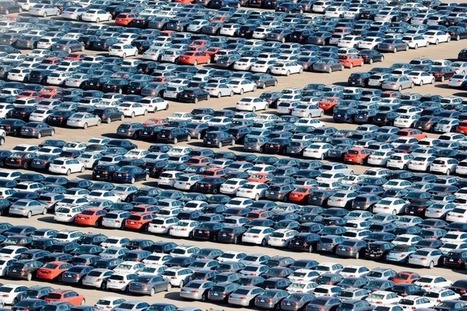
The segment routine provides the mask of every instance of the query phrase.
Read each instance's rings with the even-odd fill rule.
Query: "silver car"
[[[440,264],[441,263],[443,258],[443,254],[441,250],[437,249],[429,248],[422,248],[420,249],[419,249],[414,253],[410,255],[408,259],[408,263],[411,265],[423,266],[424,267],[433,268],[436,264],[436,266]]]
[[[208,291],[213,287],[215,283],[210,281],[198,280],[193,280],[195,281],[190,281],[189,283],[182,287],[180,293],[180,297],[184,298],[185,299],[198,300],[202,300],[202,301],[206,300],[208,295]]]
[[[261,309],[278,309],[279,306],[281,301],[288,296],[288,292],[286,290],[274,289],[270,289],[266,290],[255,298],[255,306]]]
[[[250,136],[245,138],[244,143],[244,150],[247,151],[253,151],[262,152],[264,146],[269,140],[268,138],[260,136]]]
[[[30,8],[29,13],[30,15],[35,16],[47,17],[48,16],[57,16],[60,14],[60,10],[56,7],[54,5],[48,4],[35,4],[34,6]]]
[[[234,305],[239,305],[241,306],[248,307],[251,303],[256,297],[264,292],[264,289],[254,286],[241,286],[230,295],[228,299],[228,303]]]
[[[97,268],[99,269],[94,269],[91,271],[83,278],[82,283],[85,286],[98,288],[105,289],[107,288],[107,279],[113,274],[112,270]]]
[[[381,88],[384,90],[396,90],[401,91],[401,90],[414,87],[414,83],[412,79],[409,76],[405,75],[401,75],[399,76],[392,76],[383,81]]]
[[[33,215],[43,214],[44,216],[47,212],[47,206],[39,202],[40,201],[26,199],[22,199],[17,201],[13,204],[10,206],[9,213],[13,215],[16,215],[25,216],[29,218]]]
[[[92,114],[91,113],[79,112],[80,113],[75,113],[68,118],[67,122],[67,126],[72,127],[78,127],[86,129],[89,126],[96,126],[100,125],[101,121],[99,117]]]

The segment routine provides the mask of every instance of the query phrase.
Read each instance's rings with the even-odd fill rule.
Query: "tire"
[[[68,176],[71,174],[71,170],[69,168],[66,173],[67,177]]]
[[[83,165],[80,171],[80,173],[84,173],[85,169],[85,168]]]
[[[219,92],[218,94],[217,94],[218,99],[219,98],[223,95]]]
[[[445,77],[443,76],[441,76],[441,82],[444,82],[445,81]]]
[[[196,59],[193,65],[196,66],[198,65],[198,61],[197,63]]]
[[[359,259],[360,255],[360,253],[358,250],[355,256],[355,259]]]
[[[136,182],[135,178],[133,177],[132,176],[130,183],[133,184]]]
[[[88,128],[88,124],[86,122],[83,127],[83,129],[87,129]]]
[[[421,80],[419,86],[423,86],[424,83],[423,80]]]
[[[235,144],[235,139],[232,139],[231,144],[233,147]]]
[[[349,69],[353,69],[353,63],[350,63],[349,68]]]
[[[449,168],[446,172],[446,175],[450,175],[451,172]]]
[[[411,84],[410,88],[413,89],[414,87],[414,83],[411,83]]]
[[[402,86],[400,85],[398,89],[399,92],[403,91],[402,90]]]
[[[434,267],[434,263],[435,262],[431,261],[428,267],[430,269],[432,269]]]
[[[152,287],[150,291],[150,295],[152,298],[155,294],[155,289],[153,288]]]
[[[178,139],[176,138],[174,138],[173,141],[174,144],[177,144],[178,143]]]
[[[126,58],[126,53],[123,53],[122,56],[122,58]]]
[[[120,121],[124,121],[125,116],[123,114],[122,116],[121,114]]]
[[[182,279],[179,284],[179,286],[181,289],[184,285],[184,281]]]
[[[240,93],[238,94],[243,95],[244,91],[243,89],[240,89]]]
[[[170,282],[167,284],[167,286],[166,291],[170,291],[172,288],[172,286]]]
[[[254,198],[255,201],[258,201],[259,200],[259,196],[257,193]]]
[[[222,148],[223,146],[222,142],[219,142],[218,144],[218,148]]]
[[[100,289],[102,290],[106,290],[107,286],[106,287],[106,282],[103,281],[101,284]]]
[[[431,84],[434,84],[435,83],[435,79],[432,79],[431,82]]]
[[[44,12],[43,17],[46,18],[47,18],[47,14],[48,13]]]
[[[234,92],[232,90],[229,95],[230,97],[234,96]]]
[[[263,246],[263,247],[267,245],[267,243],[265,239],[264,238],[261,242],[261,246]]]
[[[287,71],[286,74],[286,76],[290,76],[290,71]]]
[[[82,302],[81,300],[81,305],[85,305],[86,304],[86,300],[83,298]]]
[[[196,105],[199,101],[200,100],[196,97],[195,96],[194,102]]]
[[[405,50],[406,51],[410,50],[409,49],[408,45],[406,45]]]
[[[435,45],[438,45],[439,44],[439,40],[437,39],[435,43]]]
[[[252,112],[256,112],[256,107],[254,105],[252,108]]]
[[[373,64],[373,59],[371,57],[369,60],[369,64]]]
[[[55,130],[52,130],[51,134],[50,135],[50,136],[54,136],[55,134]]]
[[[201,139],[201,133],[198,133],[197,135],[197,139]]]
[[[457,35],[456,37],[456,41],[459,41],[460,39],[460,35]]]
[[[330,74],[332,73],[332,69],[333,68],[329,67],[327,72]]]
[[[27,214],[27,216],[26,216],[28,219],[32,217],[32,213],[30,210]]]
[[[96,23],[100,23],[100,18],[96,18]]]
[[[40,139],[42,136],[43,135],[39,132],[37,136],[37,139]]]
[[[42,212],[42,215],[46,215],[47,213],[47,208],[44,208]]]
[[[393,53],[397,53],[397,48],[393,48],[393,52],[392,50]]]
[[[395,210],[393,210],[392,213],[392,215],[397,215],[397,211]]]
[[[111,122],[111,118],[109,117],[104,121],[108,124],[112,123]]]

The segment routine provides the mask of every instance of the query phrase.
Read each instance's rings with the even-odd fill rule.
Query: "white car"
[[[424,37],[430,44],[436,44],[436,45],[442,42],[449,42],[451,39],[450,35],[447,33],[443,31],[439,30],[427,30],[429,31],[425,32]]]
[[[423,71],[412,71],[407,74],[407,75],[413,79],[411,80],[415,83],[414,84],[421,86],[425,84],[433,84],[435,81],[435,77],[430,73]]]
[[[23,298],[23,294],[27,291],[28,287],[24,285],[12,284],[3,284],[0,288],[0,292],[1,290],[2,294],[0,297],[0,303],[3,305],[13,305],[22,300]]]
[[[130,44],[125,44],[120,43],[112,45],[109,49],[109,56],[117,56],[122,58],[126,58],[128,56],[137,56],[138,54],[138,49]]]
[[[147,257],[142,262],[147,265],[156,266],[164,266],[166,262],[172,258],[173,258],[170,254],[162,253],[153,253]]]
[[[109,290],[113,290],[113,291],[117,290],[122,292],[127,290],[126,289],[128,288],[128,284],[133,281],[138,277],[138,275],[134,273],[114,273],[108,278],[106,283],[108,291]]]
[[[174,286],[182,288],[188,280],[188,279],[193,273],[193,271],[188,268],[174,267],[168,269],[163,272],[161,276],[166,280],[169,281],[172,286]]]
[[[424,308],[430,308],[436,305],[437,304],[432,303],[430,299],[426,297],[423,297],[411,295],[412,296],[407,296],[400,299],[397,305],[402,308],[402,310],[406,311],[419,309]]]
[[[175,237],[182,237],[187,238],[192,237],[193,233],[193,231],[199,224],[199,222],[194,220],[180,220],[175,226],[174,224],[171,231],[170,229],[169,235]]]
[[[290,242],[299,232],[295,230],[289,229],[277,229],[269,235],[267,242],[268,245],[274,247],[287,247]]]
[[[431,163],[430,168],[430,172],[435,172],[442,173],[448,175],[452,174],[451,173],[455,172],[458,164],[458,160],[453,158],[449,158],[442,157],[438,158],[437,158]]]
[[[83,211],[83,208],[79,206],[72,206],[70,207],[62,207],[56,208],[56,210],[54,216],[54,221],[64,223],[70,223],[74,222],[74,218]]]
[[[97,310],[108,310],[117,307],[121,304],[127,300],[123,298],[115,296],[109,296],[98,299],[94,306]]]
[[[28,250],[26,249],[28,248],[21,246],[10,245],[0,248],[0,260],[19,259],[22,253],[23,253]]]
[[[450,78],[448,85],[451,87],[458,88],[456,87],[461,87],[463,83],[467,81],[467,74],[463,73],[465,74],[456,74]]]
[[[29,9],[29,14],[33,16],[38,16],[46,18],[48,16],[57,16],[61,13],[60,12],[59,8],[54,6],[50,4],[36,4]]]
[[[265,73],[269,71],[270,71],[271,67],[277,63],[276,59],[258,59],[251,65],[250,70],[250,71],[254,72],[258,72]]]
[[[456,300],[460,298],[460,295],[453,291],[453,290],[445,288],[446,289],[431,289],[427,291],[424,295],[426,297],[430,299],[432,303],[436,305],[443,301],[450,300]]]
[[[316,278],[318,278],[320,274],[317,272],[311,269],[297,269],[290,275],[287,278],[293,282],[310,282],[316,280]]]
[[[309,282],[303,281],[296,281],[298,282],[294,282],[287,287],[286,290],[290,293],[312,293],[314,289],[317,285],[317,283],[310,281]]]
[[[340,40],[339,41],[337,45],[340,48],[357,48],[363,39],[361,36],[353,35],[346,35]]]
[[[276,75],[283,75],[288,76],[295,73],[301,74],[303,71],[303,66],[297,62],[293,61],[291,62],[279,62],[274,65],[270,68],[270,73]]]
[[[111,191],[103,190],[92,190],[87,196],[88,200],[92,201],[93,200],[106,200],[111,201],[115,203],[117,203],[121,201],[121,198],[117,195]]]
[[[63,85],[68,78],[69,78],[71,74],[69,72],[55,71],[48,76],[47,75],[46,83],[50,85]]]
[[[256,60],[256,58],[252,57],[242,57],[234,63],[233,69],[236,70],[248,71],[255,62]]]
[[[85,170],[85,166],[76,159],[68,158],[58,158],[54,160],[53,160],[49,167],[49,172],[59,174],[63,174],[70,175],[71,173],[75,173],[79,172],[83,173]]]
[[[353,191],[339,191],[334,194],[328,198],[328,200],[327,205],[331,207],[346,207],[356,196],[357,198],[357,193]]]
[[[175,217],[155,217],[151,222],[148,227],[148,232],[154,233],[157,234],[167,234],[172,228],[175,224],[176,226],[179,221],[179,219]]]
[[[390,156],[386,163],[386,167],[390,168],[405,169],[409,166],[408,165],[409,161],[413,159],[413,156],[409,154],[403,153],[395,153]]]
[[[374,49],[378,44],[382,42],[382,39],[378,37],[368,37],[364,38],[359,42],[357,47],[360,49]]]
[[[301,118],[305,118],[322,117],[324,114],[324,110],[320,108],[317,105],[313,104],[298,104],[298,105],[292,108],[291,116],[296,116]]]
[[[236,103],[236,110],[243,111],[250,111],[254,112],[258,110],[267,110],[269,107],[269,103],[265,100],[263,98],[257,97],[245,97]]]
[[[228,96],[230,97],[234,95],[234,91],[233,91],[232,87],[225,83],[208,83],[204,88],[205,90],[209,92],[210,96],[215,96],[219,98],[224,96]]]
[[[69,8],[65,8],[62,12],[61,18],[70,20],[74,20],[78,21],[81,20],[82,15],[87,11],[83,8],[79,7],[67,7]]]
[[[371,305],[376,306],[381,305],[385,306],[390,305],[397,304],[401,298],[395,293],[390,291],[386,291],[378,290],[371,293],[370,294],[366,299]]]
[[[386,215],[391,214],[395,215],[398,214],[403,213],[405,208],[409,205],[409,202],[399,198],[395,198],[387,197],[389,198],[384,198],[379,201],[373,207],[373,213]]]
[[[226,194],[230,194],[235,195],[238,188],[242,186],[247,183],[247,180],[245,179],[236,178],[233,178],[229,179],[221,185],[220,189],[220,193]]]
[[[23,82],[27,81],[27,78],[29,74],[31,71],[31,69],[27,68],[13,68],[15,69],[11,69],[7,74],[7,80],[12,81]]]
[[[345,266],[340,273],[343,277],[360,278],[365,278],[367,274],[368,274],[370,270],[366,267],[365,266],[349,265],[350,266]]]
[[[303,150],[303,157],[319,159],[324,159],[328,151],[333,147],[331,144],[327,143],[316,142],[311,144]]]
[[[142,115],[146,115],[147,114],[147,110],[145,106],[144,106],[140,103],[126,102],[124,102],[120,104],[116,107],[123,113],[125,117],[129,117],[133,118],[136,116]]]
[[[417,285],[418,285],[425,289],[429,289],[444,288],[452,285],[452,281],[448,280],[444,277],[443,276],[423,275],[417,281],[413,283]]]
[[[238,262],[242,260],[242,259],[246,257],[246,254],[242,252],[230,251],[226,251],[220,256],[216,258],[216,260],[222,263],[223,262]]]
[[[34,112],[30,114],[29,121],[32,122],[44,122],[47,118],[50,115],[55,111],[53,110],[39,108],[34,111]]]
[[[244,198],[247,198],[257,200],[261,198],[265,197],[266,190],[268,189],[268,185],[264,183],[252,182],[248,182],[243,185],[237,189],[236,196]]]
[[[411,160],[410,160],[408,164],[408,168],[409,170],[426,172],[427,171],[428,171],[431,164],[435,159],[435,157],[430,155],[418,155],[420,156],[416,156]]]
[[[72,127],[77,127],[81,128],[86,129],[90,126],[99,126],[101,122],[101,119],[97,116],[93,114],[84,112],[78,112],[73,114],[72,114],[67,121],[67,126]]]
[[[167,101],[159,97],[144,97],[139,103],[145,107],[148,112],[152,112],[153,113],[157,111],[163,110],[167,110],[169,107],[169,105]]]
[[[239,94],[241,95],[246,92],[252,92],[256,91],[257,87],[256,83],[249,80],[243,79],[233,79],[228,82],[227,85],[229,85],[232,89],[235,94]]]
[[[104,10],[98,9],[90,9],[83,13],[82,12],[81,19],[83,21],[92,22],[96,22],[98,23],[102,21],[111,21],[112,19],[112,15],[108,12]]]
[[[255,226],[250,228],[243,234],[242,241],[244,243],[259,245],[266,246],[269,237],[274,231],[274,229],[270,227]]]
[[[446,221],[449,222],[458,222],[467,223],[467,209],[462,207],[457,207],[453,209],[446,214]]]
[[[417,35],[405,36],[401,39],[405,42],[406,42],[409,47],[410,48],[414,49],[418,49],[420,47],[427,47],[429,44],[428,40],[422,35],[418,34]]]

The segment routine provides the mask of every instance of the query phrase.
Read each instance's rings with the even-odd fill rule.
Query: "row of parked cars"
[[[422,275],[409,271],[396,271],[390,268],[378,268],[370,269],[362,265],[344,265],[333,262],[319,262],[307,259],[296,259],[281,255],[273,256],[199,247],[141,238],[131,239],[97,233],[87,234],[74,230],[59,231],[52,229],[27,226],[13,226],[7,223],[1,223],[2,236],[6,236],[4,245],[0,250],[2,278],[36,280],[104,290],[151,296],[179,286],[181,299],[208,301],[220,304],[227,303],[232,306],[254,306],[262,309],[303,310],[361,310],[396,311],[433,307],[437,310],[462,310],[465,306],[465,280],[450,280],[438,275]],[[27,307],[33,310],[69,310],[73,308],[93,310],[89,307],[77,307],[85,304],[85,297],[73,290],[56,290],[46,285],[29,288],[23,285],[2,284],[0,290],[4,293],[0,299],[2,305],[13,305],[14,310]],[[150,305],[142,300],[128,300],[115,296],[101,297],[94,307],[98,309],[111,309],[116,311],[135,310],[159,310],[165,305],[160,304]],[[27,243],[11,245],[8,241],[15,239],[20,232]],[[49,249],[42,248],[44,240],[61,241]],[[421,248],[414,253],[413,258],[425,256],[426,248]]]
[[[433,84],[437,81],[442,82],[449,81],[448,86],[462,89],[466,87],[467,67],[467,62],[463,61],[459,61],[453,62],[449,60],[433,60],[426,58],[418,58],[406,63],[399,63],[393,64],[390,68],[384,67],[378,67],[373,69],[368,72],[364,72],[354,73],[349,76],[348,83],[349,86],[379,87],[385,90],[400,90],[414,87],[416,85],[421,86],[427,84]]]

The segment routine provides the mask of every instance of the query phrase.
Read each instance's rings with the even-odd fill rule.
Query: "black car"
[[[92,179],[94,180],[98,180],[111,181],[113,178],[113,174],[121,168],[118,165],[114,164],[99,164],[94,167],[92,174]]]
[[[312,252],[316,251],[318,242],[319,242],[321,237],[317,234],[313,233],[303,232],[292,238],[291,242],[290,242],[288,247],[293,250],[298,251],[307,251],[311,253]]]
[[[208,92],[203,89],[199,88],[190,88],[184,90],[178,94],[177,99],[178,101],[185,102],[197,103],[201,100],[209,100],[210,96]]]
[[[371,74],[367,72],[362,72],[360,73],[353,73],[349,76],[348,80],[348,84],[349,86],[353,86],[366,87],[368,84],[369,76],[370,78]]]
[[[93,111],[93,114],[99,117],[100,117],[103,122],[109,123],[113,121],[122,121],[124,120],[124,116],[122,112],[116,108],[113,108],[109,107],[107,108],[98,108]]]
[[[359,55],[363,58],[364,62],[365,63],[369,64],[373,64],[375,62],[382,62],[384,59],[384,55],[381,53],[375,50],[366,49],[359,52]]]
[[[225,226],[222,222],[208,221],[210,222],[205,222],[196,227],[193,231],[193,239],[198,240],[205,240],[216,241],[219,231],[223,229]]]
[[[192,186],[192,191],[197,192],[206,193],[217,194],[219,191],[221,185],[226,181],[224,178],[218,177],[206,177],[204,178],[203,178],[197,182]]]
[[[235,145],[235,140],[233,136],[227,132],[221,131],[211,131],[206,133],[203,140],[203,144],[206,146],[217,146],[218,148],[222,148],[222,146],[227,145]]]
[[[67,110],[57,110],[52,113],[52,114],[48,116],[46,122],[50,125],[66,126],[68,120],[74,112],[75,111]]]
[[[455,250],[448,252],[444,259],[444,266],[445,266],[449,268],[460,269],[465,269],[467,266],[467,250],[463,249],[457,249],[459,250]]]
[[[166,127],[158,133],[157,138],[158,142],[171,142],[174,144],[178,143],[180,141],[190,141],[191,137],[189,133],[186,129],[173,127]]]
[[[389,252],[393,249],[395,245],[390,242],[376,241],[377,242],[372,242],[368,243],[368,246],[365,252],[365,258],[371,259],[375,260],[384,259]]]
[[[118,147],[123,148],[127,150],[132,150],[137,148],[137,145],[127,140],[121,139],[111,139],[107,144],[108,147]]]
[[[245,227],[241,226],[227,226],[222,229],[217,233],[217,237],[216,238],[217,242],[227,243],[231,243],[236,244],[241,243],[241,239],[243,234],[247,229]]]
[[[0,120],[0,129],[3,129],[6,133],[8,135],[12,135],[19,136],[21,132],[21,128],[27,123],[23,120],[17,119],[2,119],[4,120]]]
[[[0,4],[0,13],[3,14],[7,15],[11,13],[20,13],[22,12],[22,8],[21,7],[17,2],[13,1],[5,1]]]

